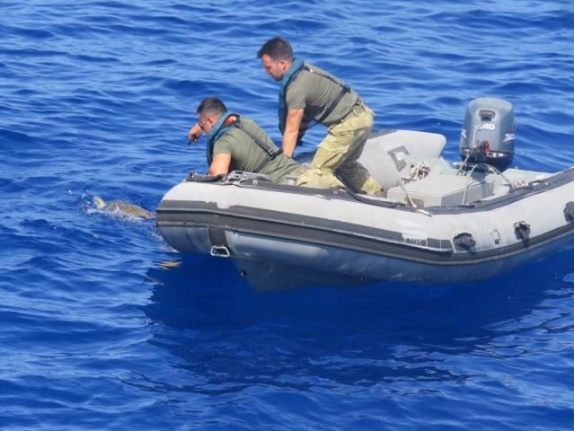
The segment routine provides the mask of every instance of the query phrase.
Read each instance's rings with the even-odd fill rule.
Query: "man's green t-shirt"
[[[241,117],[242,127],[246,130],[244,131],[237,127],[232,127],[215,142],[213,154],[231,154],[231,159],[230,172],[236,170],[259,173],[267,175],[274,182],[279,183],[287,176],[292,175],[296,176],[296,171],[301,168],[300,164],[282,154],[277,155],[273,160],[251,137],[252,136],[263,142],[277,151],[279,150],[265,131],[249,118]],[[257,168],[266,160],[268,161],[261,170],[257,171]]]
[[[343,91],[342,84],[335,78],[323,70],[307,63],[306,64],[312,71],[302,70],[289,85],[286,92],[286,110],[304,109],[304,113],[303,122],[310,122],[319,120],[327,126],[338,121],[351,111],[353,107],[360,99],[356,92],[349,88],[340,100],[338,96]],[[332,106],[335,102],[337,106]]]

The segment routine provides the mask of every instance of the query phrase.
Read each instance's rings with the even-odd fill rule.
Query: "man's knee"
[[[318,148],[311,162],[311,168],[318,169],[323,169],[336,170],[341,163],[344,153],[338,150],[333,149],[328,146],[323,146]]]

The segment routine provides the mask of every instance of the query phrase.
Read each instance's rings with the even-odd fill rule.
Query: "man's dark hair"
[[[293,61],[293,49],[288,41],[280,37],[273,37],[263,44],[257,53],[257,56],[260,60],[264,55],[268,55],[272,60],[277,61],[282,60]]]
[[[205,97],[200,103],[197,108],[197,114],[208,115],[213,115],[220,116],[228,110],[225,105],[219,98],[213,97]]]

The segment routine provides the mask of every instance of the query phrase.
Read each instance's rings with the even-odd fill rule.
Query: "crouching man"
[[[189,142],[196,141],[204,131],[208,136],[206,152],[210,176],[225,175],[234,170],[252,172],[267,175],[273,182],[282,184],[287,183],[289,177],[293,177],[298,185],[305,185],[307,168],[283,154],[282,150],[276,146],[266,132],[251,119],[229,112],[224,104],[219,98],[209,97],[201,101],[197,108],[198,122],[189,131]]]

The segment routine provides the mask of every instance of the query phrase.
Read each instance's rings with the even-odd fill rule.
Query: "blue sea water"
[[[152,221],[140,221],[94,209],[93,196],[125,200],[154,210],[165,192],[190,172],[205,170],[203,144],[186,146],[187,129],[194,123],[194,108],[205,95],[220,96],[233,110],[256,119],[276,139],[277,86],[264,73],[255,53],[265,40],[279,34],[290,40],[299,56],[330,71],[354,87],[377,114],[375,129],[401,128],[443,133],[448,139],[447,157],[458,159],[458,139],[467,102],[478,96],[502,97],[513,103],[517,122],[516,167],[554,172],[574,164],[574,8],[570,0],[477,1],[325,0],[270,2],[259,0],[186,2],[178,0],[0,0],[0,262],[0,428],[13,430],[568,430],[574,422],[574,253],[570,250],[484,283],[436,286],[387,283],[348,289],[326,287],[260,294],[251,290],[227,261],[180,255],[162,240]]]

